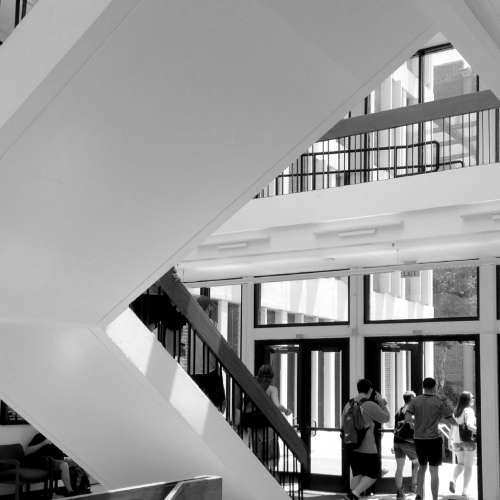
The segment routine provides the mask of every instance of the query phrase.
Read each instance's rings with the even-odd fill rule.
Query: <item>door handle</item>
[[[315,437],[316,435],[316,431],[312,429],[317,427],[317,422],[315,420],[311,420],[311,433],[311,437]]]

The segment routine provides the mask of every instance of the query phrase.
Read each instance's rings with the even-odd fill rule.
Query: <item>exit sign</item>
[[[401,271],[401,277],[404,278],[408,278],[419,277],[420,275],[420,270],[405,270]]]

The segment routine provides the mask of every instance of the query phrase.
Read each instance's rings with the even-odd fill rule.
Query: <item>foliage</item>
[[[473,267],[462,267],[460,268],[452,268],[434,269],[433,274],[434,310],[435,318],[460,317],[472,317],[477,316],[477,268]]]

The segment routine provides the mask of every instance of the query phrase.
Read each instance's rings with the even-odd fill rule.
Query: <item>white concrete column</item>
[[[379,281],[380,293],[384,293],[391,294],[391,289],[392,273],[380,273],[379,276]]]
[[[260,307],[259,309],[260,325],[266,325],[267,323],[267,308],[265,307]]]
[[[276,310],[275,313],[275,323],[278,324],[287,324],[288,322],[288,315],[287,311],[281,310]]]
[[[253,374],[254,360],[254,284],[243,284],[241,290],[241,358],[243,362]]]
[[[228,304],[229,304],[227,300],[218,300],[218,317],[217,321],[219,326],[219,330],[221,334],[227,342],[228,322]]]
[[[287,391],[288,383],[288,358],[287,354],[280,354],[280,380],[279,395],[280,401],[283,406],[287,407],[288,403],[287,401],[288,389]]]
[[[317,424],[318,420],[318,351],[314,351],[313,350],[311,360],[311,420],[314,420]]]
[[[421,270],[421,302],[424,304],[433,307],[433,269],[429,270]]]
[[[381,111],[389,110],[392,109],[392,78],[390,75],[381,85]],[[379,160],[379,168],[387,168],[392,164],[392,160],[390,158],[390,151],[380,151]],[[388,146],[390,141],[392,141],[386,130],[379,132],[379,145],[382,147]],[[379,180],[387,179],[389,175],[387,170],[378,172]]]
[[[400,271],[395,271],[389,274],[391,274],[391,295],[397,298],[401,297],[402,284],[401,273]]]
[[[421,302],[421,276],[417,277],[410,278],[410,300],[413,302]]]
[[[434,344],[431,340],[431,342],[424,342],[424,378],[430,377],[434,378]]]
[[[396,354],[397,358],[397,375],[398,385],[397,390],[395,412],[398,407],[403,404],[403,395],[407,388],[407,384],[406,375],[407,371],[406,360],[406,351],[402,351]],[[394,415],[395,413],[390,414]]]
[[[397,353],[388,353],[388,359],[390,371],[389,372],[389,389],[392,396],[389,409],[391,415],[395,415],[395,409],[398,403],[397,401],[396,384],[396,371],[395,366]],[[383,386],[379,389],[383,392]],[[387,399],[387,395],[383,394],[386,399]]]
[[[334,411],[334,399],[332,396],[334,389],[334,360],[333,353],[328,353],[324,353],[324,425],[327,427],[333,427],[332,423],[333,419]]]
[[[474,346],[465,344],[461,347],[463,347],[463,376],[464,390],[473,392],[474,372]]]
[[[283,184],[282,188],[283,190],[283,194],[289,194],[290,190],[289,188],[290,184],[290,177],[284,177],[283,180]],[[288,167],[284,170],[283,174],[288,175],[290,174],[290,167]]]
[[[500,498],[500,463],[499,434],[498,369],[498,323],[496,319],[496,269],[494,264],[479,267],[480,305],[480,358],[479,362],[481,386],[481,420],[480,425],[483,473],[483,498],[487,500]]]
[[[295,323],[304,323],[304,314],[298,313],[296,313],[295,316]]]

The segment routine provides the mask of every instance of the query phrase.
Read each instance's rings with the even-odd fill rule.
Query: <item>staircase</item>
[[[217,328],[204,312],[183,284],[174,278],[172,269],[158,281],[160,295],[165,293],[165,306],[175,314],[172,304],[182,313],[188,324],[176,331],[168,330],[159,325],[158,338],[163,345],[199,386],[223,414],[227,423],[254,453],[262,464],[287,492],[291,498],[299,499],[303,498],[301,478],[302,472],[307,463],[307,451],[303,442],[296,433],[219,332]],[[248,428],[243,425],[242,414],[251,407],[258,411],[263,420],[262,425],[257,428]],[[144,312],[143,318],[147,318],[147,311]]]

